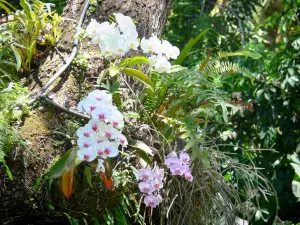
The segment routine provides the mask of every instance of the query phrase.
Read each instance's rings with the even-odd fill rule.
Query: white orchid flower
[[[119,153],[117,144],[114,142],[105,141],[100,143],[101,149],[103,150],[104,154],[103,156],[106,158],[109,157],[116,157]]]
[[[86,161],[90,162],[94,160],[97,156],[97,154],[95,150],[91,147],[83,149],[81,149],[77,151],[77,157],[82,161]]]
[[[111,103],[112,99],[112,95],[107,92],[108,91],[100,90],[94,90],[93,92],[89,93],[88,98],[93,98],[100,102],[100,103],[105,104]]]
[[[167,60],[165,56],[158,56],[157,59],[157,63],[155,65],[155,69],[160,73],[168,73],[171,69],[171,65],[169,61]]]
[[[105,169],[104,164],[103,166],[104,160],[102,159],[98,159],[98,163],[96,168],[96,172],[99,173],[100,172],[105,173]]]
[[[106,137],[107,138],[111,140],[112,139],[117,139],[117,138],[120,134],[121,133],[110,124],[101,123],[99,127],[99,134]]]

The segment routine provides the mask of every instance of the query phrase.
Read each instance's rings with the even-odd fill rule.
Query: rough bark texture
[[[38,177],[46,172],[50,164],[58,157],[63,154],[75,144],[59,133],[69,133],[72,137],[81,121],[49,107],[42,105],[34,111],[25,120],[20,133],[26,145],[17,147],[7,158],[7,163],[14,177],[13,181],[9,180],[4,170],[0,169],[0,224],[67,224],[67,222],[62,222],[57,211],[75,212],[81,209],[86,213],[102,215],[104,207],[108,207],[118,199],[118,190],[104,194],[103,190],[98,189],[102,184],[97,179],[94,189],[89,188],[84,176],[79,176],[82,172],[82,168],[76,172],[80,185],[75,186],[75,194],[67,202],[60,193],[60,183],[56,180],[52,186],[51,191],[47,180],[43,180],[37,188],[33,188]],[[103,0],[94,5],[95,10],[89,14],[84,23],[86,26],[92,17],[100,21],[107,20],[108,16],[115,12],[119,12],[132,17],[137,23],[139,37],[148,37],[154,34],[160,36],[167,19],[167,15],[170,8],[171,0]],[[64,106],[74,108],[81,91],[81,86],[93,83],[94,82],[83,82],[87,79],[95,77],[107,66],[107,62],[94,53],[99,50],[88,45],[87,41],[83,41],[80,45],[79,53],[83,54],[87,59],[91,67],[87,70],[75,65],[71,66],[62,77],[50,87],[50,91],[54,93],[54,100]],[[53,50],[41,63],[38,69],[34,71],[33,76],[35,81],[31,89],[38,90],[56,71],[68,56],[73,45],[76,24],[73,20],[78,20],[85,0],[69,0],[63,14],[63,18],[72,19],[63,21],[63,30],[59,50]],[[54,205],[55,210],[47,208],[47,204]]]

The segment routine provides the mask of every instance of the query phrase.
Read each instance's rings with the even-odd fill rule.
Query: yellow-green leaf
[[[149,64],[149,62],[147,58],[142,56],[135,56],[137,57],[128,58],[122,61],[121,62],[120,64],[124,67],[128,67],[134,65],[145,64]]]
[[[147,75],[140,71],[133,69],[129,68],[125,68],[122,72],[127,75],[135,78],[145,84],[148,88],[154,92],[154,86],[151,80]]]

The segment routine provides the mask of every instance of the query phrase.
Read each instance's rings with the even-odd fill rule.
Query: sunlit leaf
[[[150,90],[154,91],[154,86],[151,80],[147,75],[142,72],[141,71],[129,68],[125,68],[122,72],[127,75],[137,79],[138,80],[145,84]]]
[[[145,64],[149,64],[149,62],[147,58],[142,56],[136,56],[132,58],[128,58],[120,62],[120,64],[124,67],[128,67],[134,65]]]
[[[72,169],[76,166],[76,154],[77,154],[76,150],[71,149],[56,162],[51,168],[49,174],[51,178],[57,178],[61,176],[66,172]]]
[[[172,64],[175,65],[181,65],[184,60],[189,54],[192,48],[200,39],[203,36],[210,30],[208,29],[207,29],[203,31],[194,38],[191,38],[189,41],[181,51],[180,55],[178,57]]]

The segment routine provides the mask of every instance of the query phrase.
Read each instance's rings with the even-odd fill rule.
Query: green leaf
[[[265,90],[261,89],[259,90],[258,90],[256,94],[257,98],[259,98],[264,91]]]
[[[22,61],[20,52],[18,50],[14,45],[11,45],[11,48],[14,54],[16,61],[16,70],[18,71],[20,70]]]
[[[5,161],[3,161],[3,164],[6,170],[6,172],[10,180],[13,180],[13,177],[11,172]]]
[[[131,112],[127,112],[129,113],[125,113],[123,114],[124,118],[140,118],[140,114],[139,113]]]
[[[10,14],[11,13],[11,9],[16,10],[12,5],[5,1],[0,1],[0,8],[4,9],[6,12]]]
[[[192,48],[200,39],[203,36],[209,31],[209,28],[203,31],[194,38],[191,38],[189,41],[182,50],[180,54],[176,60],[171,64],[175,65],[181,65],[184,60],[189,54]]]
[[[77,151],[72,149],[71,149],[56,162],[51,168],[49,174],[50,174],[50,178],[57,178],[61,176],[66,172],[69,171],[76,166],[75,162],[77,155]]]
[[[222,103],[220,104],[222,108],[222,113],[224,121],[227,125],[228,121],[227,108],[227,106],[225,104]]]
[[[113,77],[119,73],[120,73],[120,72],[122,68],[120,65],[116,64],[112,65],[109,67],[109,73],[111,77]]]
[[[88,185],[89,183],[90,187],[93,187],[92,182],[92,175],[91,170],[89,166],[85,166],[85,174],[87,179]]]
[[[136,152],[139,156],[141,158],[149,165],[152,165],[152,161],[150,157],[148,156],[146,152],[140,149],[136,149]]]
[[[122,72],[127,75],[135,78],[145,84],[148,88],[154,92],[154,86],[151,80],[147,75],[140,71],[133,69],[129,68],[125,68]]]
[[[136,153],[140,156],[139,157],[143,159],[147,164],[152,165],[152,161],[149,155],[153,155],[152,151],[149,146],[144,143],[144,142],[137,140],[133,141],[132,140],[129,144],[129,146],[135,149],[136,149]]]
[[[205,169],[207,169],[211,167],[209,157],[210,156],[208,151],[203,151],[202,153],[201,160],[203,164]]]
[[[33,187],[34,190],[36,190],[40,184],[44,175],[40,175],[42,176],[39,176]]]
[[[149,62],[147,58],[142,56],[136,56],[132,58],[128,58],[120,62],[121,66],[124,67],[129,67],[133,65],[145,64],[149,64]]]
[[[266,98],[269,102],[271,98],[270,93],[265,92],[264,95],[265,99]]]
[[[48,208],[54,210],[54,206],[50,204],[48,204]]]

